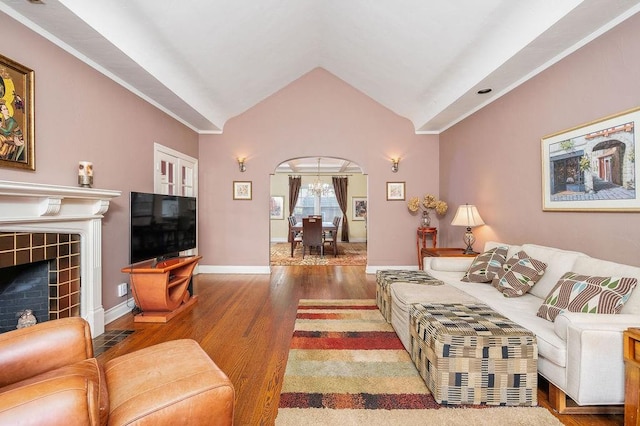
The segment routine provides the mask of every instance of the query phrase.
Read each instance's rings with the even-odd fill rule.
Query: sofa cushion
[[[561,367],[565,367],[567,358],[566,343],[554,332],[554,324],[536,315],[542,299],[528,293],[521,297],[513,298],[505,298],[491,286],[481,283],[466,283],[459,281],[445,283],[453,286],[474,297],[481,302],[487,304],[493,309],[535,333],[538,339],[538,349],[540,355],[554,364]]]
[[[519,251],[521,250],[521,246],[517,245],[513,245],[500,242],[492,241],[487,241],[484,246],[484,250],[482,251],[487,251],[494,248],[499,247],[507,247],[508,249],[507,255],[506,258],[509,258]]]
[[[499,246],[484,252],[476,257],[462,279],[462,281],[469,282],[477,282],[490,283],[502,270],[502,266],[505,262],[508,249],[506,246]]]
[[[538,310],[537,315],[547,320],[554,321],[557,315],[565,310],[571,312],[598,313],[610,314],[619,313],[623,306],[630,296],[637,283],[637,279],[621,277],[605,277],[581,275],[574,272],[567,272],[557,283]]]
[[[428,288],[417,284],[397,282],[390,287],[391,299],[391,324],[408,352],[411,353],[410,318],[409,312],[412,304],[417,303],[444,302],[475,303],[479,302],[476,298],[452,286],[446,284],[441,286]]]
[[[508,260],[503,266],[504,271],[493,279],[492,284],[507,297],[516,297],[521,296],[528,292],[542,276],[548,264],[532,258],[525,251],[519,251]]]
[[[538,260],[547,264],[544,274],[536,284],[529,292],[543,300],[554,287],[563,274],[569,271],[574,271],[573,266],[578,258],[586,255],[580,252],[563,250],[555,248],[531,244],[523,244],[521,249],[525,251],[530,256]]]

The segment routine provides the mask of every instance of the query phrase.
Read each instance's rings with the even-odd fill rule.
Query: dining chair
[[[320,251],[320,255],[323,256],[324,254],[323,242],[322,233],[322,220],[317,218],[303,218],[303,231],[302,235],[303,251],[303,260],[308,246],[310,255],[312,247],[316,247]]]
[[[290,227],[291,228],[292,228],[297,224],[297,220],[295,216],[289,216],[288,219]],[[298,231],[294,236],[294,237],[299,235],[303,232],[302,231]]]
[[[333,223],[335,227],[335,230],[328,231],[324,232],[323,237],[323,245],[327,242],[331,248],[332,246],[333,253],[335,258],[337,255],[337,246],[336,242],[338,237],[338,229],[341,222],[342,216],[334,216]]]

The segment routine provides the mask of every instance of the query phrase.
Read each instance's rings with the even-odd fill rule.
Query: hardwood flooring
[[[166,324],[134,323],[130,313],[107,325],[106,330],[136,330],[129,337],[98,356],[99,361],[103,362],[123,354],[164,341],[185,338],[195,339],[233,382],[236,392],[235,425],[272,425],[276,416],[280,392],[299,299],[318,299],[375,298],[375,275],[366,274],[364,266],[275,266],[270,275],[234,275],[200,274],[194,278],[194,293],[198,295],[198,302],[189,310],[177,316]],[[566,425],[600,425],[604,426],[623,425],[623,415],[555,415]],[[548,408],[546,390],[539,391],[539,404]]]

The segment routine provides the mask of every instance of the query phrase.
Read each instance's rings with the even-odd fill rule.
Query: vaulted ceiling
[[[316,67],[322,67],[396,113],[412,121],[417,133],[441,132],[640,10],[640,0],[221,0],[120,0],[0,0],[0,10],[31,28],[200,133],[222,133],[226,120],[242,113]],[[478,95],[478,89],[492,88],[490,94]]]

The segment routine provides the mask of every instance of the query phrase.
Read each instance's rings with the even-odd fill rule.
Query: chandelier
[[[308,184],[308,191],[315,196],[326,196],[330,194],[331,190],[331,186],[325,183],[321,182],[320,177],[320,164],[321,158],[318,158],[318,165],[317,176],[315,182]]]

